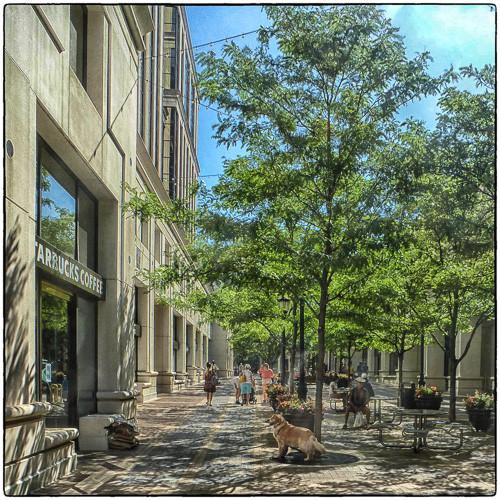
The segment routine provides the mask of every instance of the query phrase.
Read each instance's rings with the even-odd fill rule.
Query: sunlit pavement
[[[325,458],[310,465],[277,462],[269,459],[278,451],[267,420],[273,412],[270,407],[259,404],[242,407],[235,404],[229,381],[223,381],[214,398],[214,406],[208,407],[200,384],[171,395],[162,395],[156,400],[139,405],[140,445],[132,450],[111,450],[107,452],[79,453],[77,471],[33,495],[205,495],[223,494],[244,495],[298,494],[307,495],[493,495],[495,491],[495,437],[466,429],[464,447],[455,451],[423,450],[416,454],[410,449],[384,448],[378,443],[378,430],[341,429],[344,414],[332,411],[328,405],[322,428],[322,441],[329,453]],[[377,394],[395,398],[396,388],[374,385]],[[456,441],[456,437],[441,433],[447,442]]]

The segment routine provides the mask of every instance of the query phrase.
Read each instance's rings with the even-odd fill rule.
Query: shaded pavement
[[[178,393],[162,395],[156,400],[139,405],[140,445],[132,450],[110,450],[106,452],[79,452],[77,470],[54,484],[37,491],[33,495],[209,495],[223,494],[244,495],[274,494],[287,495],[493,495],[495,491],[495,438],[466,428],[464,447],[455,451],[423,450],[416,454],[410,449],[384,448],[378,443],[378,430],[341,429],[344,414],[327,409],[322,428],[322,441],[328,452],[327,456],[312,464],[274,462],[269,458],[277,453],[277,446],[266,420],[272,415],[272,408],[260,404],[243,407],[235,405],[230,382],[226,380],[214,396],[214,406],[207,408],[201,384],[197,384]],[[391,398],[387,403],[395,402],[395,388],[374,385],[376,393]],[[401,440],[401,430],[387,433],[390,439]],[[445,442],[455,438],[441,433]],[[390,416],[388,406],[385,415]]]

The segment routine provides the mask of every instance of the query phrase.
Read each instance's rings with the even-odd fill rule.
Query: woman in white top
[[[252,374],[250,370],[250,365],[246,364],[244,369],[242,373],[245,378],[245,382],[240,383],[241,389],[242,401],[242,405],[244,404],[249,405],[249,401],[252,388],[255,384]],[[246,394],[246,399],[245,397]]]

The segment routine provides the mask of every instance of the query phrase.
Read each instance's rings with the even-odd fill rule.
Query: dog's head
[[[277,425],[283,422],[284,420],[283,416],[281,414],[275,413],[269,420],[269,425]]]

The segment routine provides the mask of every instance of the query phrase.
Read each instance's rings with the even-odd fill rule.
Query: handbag
[[[357,412],[355,415],[354,427],[359,427],[363,426],[363,416],[362,412]]]
[[[239,382],[241,383],[245,383],[246,382],[246,378],[245,375],[242,374],[239,378]]]
[[[211,378],[211,383],[213,386],[217,386],[221,384],[220,383],[218,376],[214,373]]]

